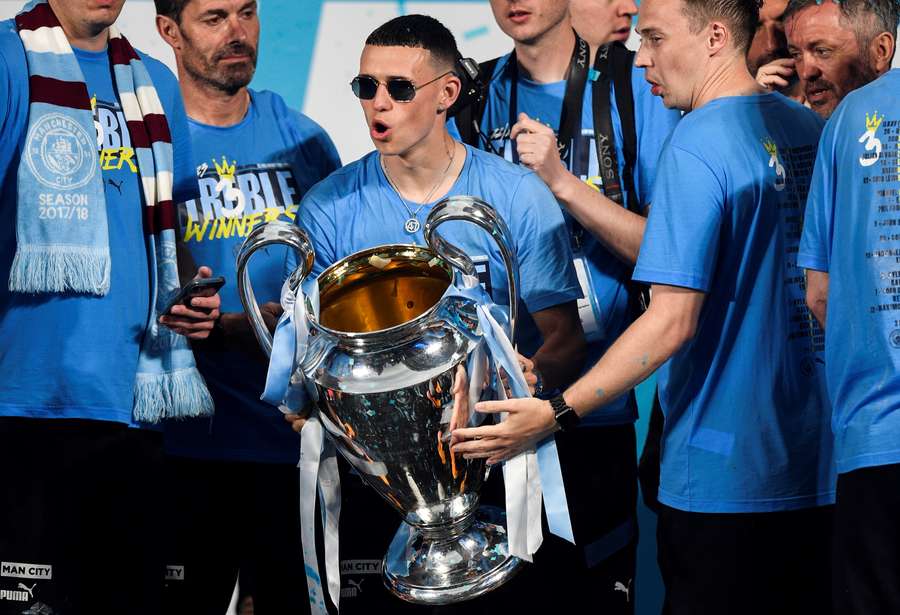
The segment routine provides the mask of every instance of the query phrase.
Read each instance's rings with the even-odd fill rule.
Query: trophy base
[[[499,587],[517,573],[523,564],[522,560],[509,554],[505,523],[505,513],[498,508],[483,506],[474,511],[474,518],[438,533],[434,530],[428,531],[403,523],[392,541],[384,560],[383,573],[386,587],[400,598],[411,603],[431,605],[449,604],[471,599]]]

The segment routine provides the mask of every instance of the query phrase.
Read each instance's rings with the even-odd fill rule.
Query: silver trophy
[[[470,599],[500,586],[517,572],[522,562],[509,554],[503,512],[495,508],[478,506],[480,489],[485,476],[485,460],[466,460],[449,452],[450,434],[455,428],[474,425],[482,419],[472,408],[477,401],[494,398],[500,381],[488,355],[473,300],[444,294],[459,272],[475,275],[474,265],[467,256],[434,232],[448,220],[469,221],[486,230],[498,244],[507,268],[511,333],[515,325],[519,275],[507,226],[489,205],[473,197],[451,197],[434,206],[423,230],[430,249],[414,245],[383,245],[352,254],[333,264],[318,277],[318,312],[306,296],[296,295],[308,305],[309,345],[300,367],[318,400],[319,418],[340,452],[372,488],[401,513],[404,521],[391,543],[384,559],[383,573],[386,586],[404,601],[425,604],[446,604]],[[291,287],[297,290],[311,269],[314,254],[305,233],[295,226],[275,221],[252,230],[238,256],[238,281],[242,302],[263,348],[270,353],[272,341],[254,297],[246,265],[255,250],[274,243],[287,244],[297,252],[301,264],[290,278]]]

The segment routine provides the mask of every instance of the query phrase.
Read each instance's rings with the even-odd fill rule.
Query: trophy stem
[[[449,527],[439,528],[414,527],[405,522],[401,525],[386,554],[383,567],[385,584],[397,597],[412,603],[432,605],[455,603],[474,598],[500,586],[517,573],[524,562],[510,555],[505,528],[505,512],[494,507],[482,506]]]
[[[440,525],[424,526],[411,524],[421,534],[424,539],[434,542],[438,542],[446,540],[451,540],[463,533],[475,522],[477,506],[471,509],[468,514],[450,524]]]

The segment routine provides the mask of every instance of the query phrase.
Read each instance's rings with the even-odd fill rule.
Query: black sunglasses
[[[398,78],[390,78],[384,84],[391,98],[398,102],[409,102],[413,100],[417,91],[453,72],[448,71],[423,84],[416,87],[410,79]],[[378,88],[383,83],[368,75],[358,75],[350,83],[354,95],[361,100],[370,100],[374,98]]]

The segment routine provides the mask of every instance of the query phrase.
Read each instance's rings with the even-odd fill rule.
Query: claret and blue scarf
[[[9,279],[10,291],[25,293],[79,293],[98,296],[107,295],[110,285],[110,255],[104,186],[99,167],[91,103],[80,67],[57,17],[46,0],[32,0],[14,19],[26,53],[29,75],[29,116],[26,143],[42,144],[41,151],[23,151],[18,171],[17,248]],[[112,25],[109,29],[108,51],[116,88],[136,156],[144,199],[144,225],[150,262],[151,307],[136,374],[133,419],[152,423],[167,417],[184,417],[212,414],[213,404],[186,339],[157,323],[159,313],[179,287],[176,257],[175,212],[172,200],[173,180],[173,152],[170,132],[158,94],[143,63],[128,41]],[[37,206],[38,195],[49,191],[79,202],[78,214],[66,219],[40,219]],[[77,167],[78,173],[65,172]]]

